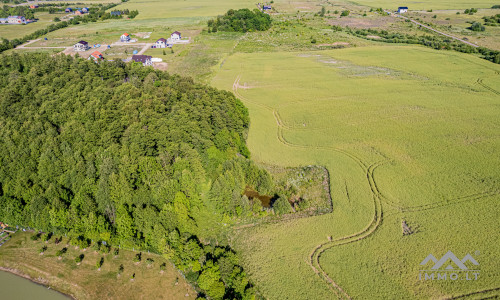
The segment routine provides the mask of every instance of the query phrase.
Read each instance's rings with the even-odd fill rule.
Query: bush
[[[146,261],[147,264],[149,265],[153,264],[154,260],[151,258],[147,258]]]
[[[138,253],[138,255],[137,253],[133,259],[133,262],[137,262],[136,263],[141,261],[142,253]]]
[[[97,269],[101,268],[102,264],[103,266],[104,259],[102,256],[96,263],[96,267]]]
[[[79,263],[83,260],[84,256],[85,255],[81,254],[76,257],[75,258],[75,262],[78,263]]]
[[[237,32],[260,31],[264,31],[268,30],[271,26],[272,20],[269,15],[264,13],[257,9],[255,9],[252,11],[248,9],[243,9],[235,10],[231,9],[224,15],[208,21],[208,28],[213,32],[222,31]]]
[[[43,246],[43,247],[39,249],[39,253],[43,253],[47,250],[47,246]]]
[[[344,10],[343,12],[342,10],[341,17],[346,16],[347,16],[351,13],[350,12],[349,10]]]
[[[67,252],[67,248],[63,248],[61,249],[56,252],[56,256],[61,256]]]
[[[470,30],[475,31],[485,31],[485,27],[478,22],[474,22],[469,28]]]
[[[41,236],[40,233],[38,233],[33,235],[29,238],[33,241],[37,241],[40,237]]]

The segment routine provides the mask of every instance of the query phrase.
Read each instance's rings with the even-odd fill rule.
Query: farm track
[[[435,203],[409,207],[404,207],[397,204],[382,194],[374,177],[374,173],[377,168],[391,161],[390,159],[385,159],[375,163],[368,165],[359,157],[345,150],[340,148],[321,146],[311,146],[294,144],[286,140],[283,135],[283,129],[293,130],[294,128],[286,125],[281,118],[278,110],[268,105],[251,100],[241,95],[238,90],[240,86],[241,75],[237,75],[232,88],[235,95],[240,99],[251,103],[266,109],[272,112],[278,126],[277,133],[277,138],[279,142],[288,147],[303,149],[325,150],[334,151],[347,156],[357,163],[366,175],[372,196],[374,208],[374,213],[371,221],[364,229],[356,233],[342,237],[318,245],[310,252],[307,263],[315,273],[327,283],[330,290],[335,293],[339,299],[352,299],[350,295],[339,286],[333,279],[329,277],[325,270],[321,266],[319,259],[325,251],[334,247],[348,244],[360,241],[369,237],[380,227],[384,213],[383,212],[382,201],[392,207],[397,209],[396,213],[421,211],[434,209],[446,206],[482,199],[500,194],[500,191],[490,191],[463,196]],[[475,295],[482,295],[489,296],[492,291],[496,292],[500,291],[500,287],[468,294],[454,297],[448,299],[460,299]]]
[[[453,296],[448,298],[444,298],[447,300],[464,299],[471,297],[481,295],[481,299],[497,299],[497,298],[500,294],[500,287],[496,288],[494,288],[483,290],[478,291],[471,293],[461,295],[457,296]]]
[[[500,95],[500,92],[483,83],[483,79],[479,78],[477,81],[478,84],[489,91],[497,95]]]

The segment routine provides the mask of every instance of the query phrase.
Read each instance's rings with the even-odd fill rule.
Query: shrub
[[[47,246],[44,246],[39,249],[39,253],[43,253],[47,250]]]
[[[138,255],[137,253],[133,259],[133,262],[137,262],[136,263],[141,261],[142,253],[138,253]]]
[[[147,264],[150,265],[154,263],[154,260],[151,258],[147,258],[146,261]]]
[[[85,255],[81,254],[76,257],[75,258],[75,262],[78,263],[79,263],[83,260],[84,256]]]
[[[61,249],[56,252],[56,256],[61,256],[67,252],[67,248],[63,248]]]
[[[474,22],[469,28],[470,30],[475,31],[485,31],[485,27],[478,22]]]
[[[343,12],[342,10],[341,17],[346,16],[347,16],[351,13],[350,12],[349,10],[344,10]]]
[[[102,264],[103,266],[104,259],[102,256],[96,263],[96,267],[97,269],[101,268]]]

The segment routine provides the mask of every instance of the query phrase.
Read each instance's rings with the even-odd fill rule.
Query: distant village
[[[21,25],[31,23],[36,21],[36,19],[27,19],[23,16],[9,16],[6,18],[0,18],[0,24],[7,25]],[[76,15],[83,15],[89,13],[89,9],[88,7],[80,8],[71,8],[69,7],[65,9],[66,14],[67,13],[72,13]],[[39,7],[39,5],[33,4],[35,5],[30,5],[30,9],[35,9]],[[112,14],[113,16],[113,11]]]

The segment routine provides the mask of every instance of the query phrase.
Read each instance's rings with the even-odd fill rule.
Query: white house
[[[8,23],[11,24],[25,24],[27,23],[25,17],[21,16],[9,16],[7,19]]]
[[[77,51],[85,51],[91,48],[90,47],[88,44],[88,42],[81,40],[83,41],[80,41],[74,45],[74,50]]]
[[[133,54],[132,59],[134,62],[138,62],[143,64],[143,66],[151,66],[153,65],[152,58],[151,56],[143,55],[134,55]]]
[[[171,34],[171,38],[169,38],[173,41],[177,41],[181,40],[181,33],[177,31],[176,31]]]
[[[121,42],[129,42],[131,39],[128,33],[124,33],[121,37],[121,39],[120,37]]]
[[[89,60],[93,59],[95,63],[99,63],[99,62],[104,60],[104,58],[102,54],[98,51],[93,52],[88,58]]]
[[[408,7],[398,7],[398,8],[397,12],[400,13],[406,13],[408,11]]]
[[[6,18],[0,18],[0,24],[7,24],[8,23],[8,19]]]
[[[166,48],[167,46],[167,40],[165,38],[161,38],[155,42],[156,49],[157,48]]]

